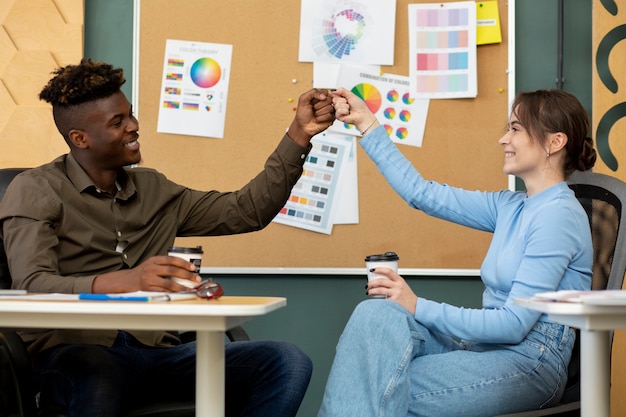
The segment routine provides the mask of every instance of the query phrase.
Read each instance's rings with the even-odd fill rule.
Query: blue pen
[[[81,293],[79,296],[79,300],[100,301],[133,301],[138,302],[161,301],[169,301],[170,297],[166,295],[150,296],[144,296],[122,295],[101,294],[85,293]]]

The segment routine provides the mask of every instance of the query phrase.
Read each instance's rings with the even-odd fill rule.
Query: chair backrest
[[[589,171],[583,172],[577,171],[572,174],[568,180],[569,187],[574,191],[579,201],[587,213],[592,234],[593,254],[593,265],[592,290],[621,289],[626,271],[626,183],[616,178],[606,175]],[[562,398],[561,403],[571,403],[580,399],[580,343],[577,337],[568,370],[568,381]]]
[[[0,289],[11,288],[11,279],[6,254],[1,239],[0,242]],[[13,180],[15,176],[29,168],[4,168],[0,170],[0,200],[2,199],[9,184]]]
[[[589,171],[585,172],[576,171],[568,180],[569,185],[588,214],[592,235],[594,259],[592,285],[592,290],[615,289],[622,289],[626,267],[626,183],[616,178],[606,175]]]

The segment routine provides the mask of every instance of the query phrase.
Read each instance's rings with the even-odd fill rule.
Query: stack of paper
[[[536,294],[533,298],[540,300],[557,302],[569,302],[599,305],[626,305],[626,290],[601,290],[589,291],[561,290],[563,291],[545,292]]]

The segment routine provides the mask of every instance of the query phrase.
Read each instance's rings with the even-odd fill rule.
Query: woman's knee
[[[405,319],[410,317],[410,313],[398,304],[392,301],[388,301],[377,299],[364,300],[356,306],[350,318],[349,323],[351,327],[361,328],[366,331],[374,326],[375,327],[390,320],[393,321],[404,318]]]

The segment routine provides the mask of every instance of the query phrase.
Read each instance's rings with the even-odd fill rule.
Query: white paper
[[[349,62],[362,64],[393,65],[394,59],[395,18],[396,0],[302,0],[301,5],[300,28],[299,61],[306,62],[320,61],[333,62]]]
[[[0,300],[29,300],[52,301],[61,301],[78,300],[78,294],[54,293],[36,293],[38,294],[14,295],[4,295],[0,296]]]
[[[578,290],[562,290],[560,291],[545,292],[536,294],[533,298],[539,300],[555,302],[564,302],[579,303],[595,305],[626,305],[626,290],[592,290],[588,291]]]
[[[413,98],[408,77],[398,75],[374,73],[363,67],[347,65],[342,65],[338,77],[338,85],[350,90],[364,100],[370,109],[376,116],[379,121],[386,129],[393,142],[400,144],[419,147],[422,145],[430,100],[425,98],[417,99]],[[354,135],[361,135],[354,125],[345,124],[337,120],[330,128],[333,131]]]
[[[339,173],[339,182],[337,188],[337,192],[335,197],[336,201],[333,205],[332,221],[334,225],[341,224],[359,224],[358,185],[357,148],[356,137],[347,135],[343,137],[348,144],[346,150],[347,156],[344,160],[344,164]]]
[[[322,89],[327,88],[338,88],[343,86],[338,84],[338,80],[341,68],[342,68],[344,64],[323,62],[313,62],[313,87]],[[376,65],[359,65],[359,67],[369,73],[378,74],[381,72],[380,66]]]
[[[232,49],[232,45],[185,41],[167,39],[163,64],[158,123],[157,128],[158,132],[219,138],[223,138],[228,94]]]
[[[472,1],[461,2],[409,4],[409,62],[411,84],[415,98],[430,98],[437,99],[477,97],[476,28],[476,3]]]

